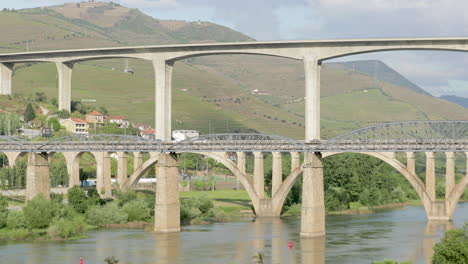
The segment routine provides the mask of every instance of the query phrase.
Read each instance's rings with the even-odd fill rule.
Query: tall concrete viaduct
[[[354,131],[330,141],[320,141],[320,71],[322,61],[338,57],[371,52],[397,50],[437,50],[468,51],[468,38],[427,38],[423,39],[375,39],[353,40],[286,41],[176,45],[49,51],[7,54],[0,54],[0,95],[11,95],[12,70],[15,63],[34,62],[51,62],[56,64],[59,78],[58,87],[59,109],[70,111],[72,73],[74,64],[82,61],[112,58],[137,58],[151,61],[155,71],[156,133],[159,144],[143,151],[129,147],[139,145],[134,142],[123,147],[119,144],[103,145],[101,141],[87,142],[96,149],[84,150],[79,148],[83,144],[69,144],[65,141],[40,145],[13,142],[10,138],[4,145],[0,144],[0,150],[8,153],[11,162],[22,153],[29,152],[27,182],[30,197],[39,193],[48,194],[49,189],[48,182],[47,157],[53,152],[65,152],[71,185],[77,183],[77,171],[80,155],[85,151],[93,153],[97,160],[98,188],[104,196],[110,196],[109,152],[119,152],[119,181],[123,188],[130,188],[151,166],[157,163],[157,177],[155,219],[155,230],[159,232],[176,232],[180,230],[179,213],[178,176],[175,153],[186,152],[199,153],[220,161],[237,176],[249,194],[257,216],[262,217],[278,216],[287,194],[301,173],[303,177],[303,191],[301,237],[323,236],[325,232],[325,216],[323,186],[323,168],[322,161],[324,157],[344,152],[354,152],[367,154],[383,160],[404,175],[415,189],[424,205],[429,220],[447,220],[451,218],[458,200],[468,184],[468,175],[455,185],[454,176],[454,152],[468,152],[466,123],[460,122],[436,123],[426,122],[421,130],[408,130],[407,136],[385,138],[389,131],[400,131],[394,127],[385,126]],[[280,143],[268,137],[257,141],[263,144],[252,146],[251,142],[242,137],[232,141],[233,134],[220,143],[217,135],[194,139],[175,145],[170,144],[171,130],[171,90],[172,72],[175,61],[192,57],[219,54],[252,54],[283,57],[303,61],[305,76],[305,137],[303,141],[286,140]],[[447,157],[446,196],[442,202],[435,198],[434,152],[445,152]],[[264,193],[263,156],[265,152],[273,152],[273,169],[272,198],[266,198]],[[129,176],[124,173],[127,152],[136,152],[138,158],[141,152],[152,152],[151,158],[144,162],[136,157],[135,173]],[[414,152],[426,152],[426,175],[424,183],[415,174]],[[290,152],[292,157],[291,172],[283,181],[281,173],[281,156],[282,152]],[[253,152],[255,166],[252,179],[245,172],[245,152]],[[226,158],[226,152],[237,152],[237,164]],[[395,152],[406,152],[406,164],[396,159]],[[299,152],[304,152],[304,161],[300,163]],[[62,145],[67,148],[47,148]],[[20,150],[27,145],[28,151]],[[21,146],[15,152],[15,146]]]

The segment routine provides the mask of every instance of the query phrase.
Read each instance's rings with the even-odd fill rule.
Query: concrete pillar
[[[307,238],[323,236],[325,235],[325,215],[324,196],[323,173],[323,165],[321,153],[305,153],[304,161],[303,176],[302,199],[301,222],[301,229],[300,236],[303,238]]]
[[[5,152],[3,153],[7,156],[8,162],[9,167],[11,167],[15,166],[17,159],[22,153],[20,152]]]
[[[445,200],[448,200],[448,197],[452,190],[454,189],[455,185],[455,153],[453,152],[446,152],[446,169],[445,196]]]
[[[246,172],[246,153],[244,152],[237,152],[237,167],[239,170],[241,172],[245,174]]]
[[[12,75],[14,63],[0,63],[0,95],[11,95],[12,79]]]
[[[50,197],[50,188],[49,167],[48,158],[46,153],[29,153],[28,158],[27,170],[26,183],[26,199],[31,199],[40,194],[49,199]]]
[[[58,106],[59,110],[65,110],[69,112],[71,111],[71,81],[72,77],[73,63],[62,63],[58,62],[56,65],[58,73]]]
[[[316,57],[308,56],[303,57],[305,79],[305,142],[309,142],[313,140],[317,140],[320,139],[320,73],[321,67],[320,63]]]
[[[117,182],[121,188],[125,182],[126,181],[128,176],[127,173],[127,162],[128,154],[125,152],[117,152],[118,160],[117,178]]]
[[[156,121],[155,119],[156,138],[166,142],[172,141],[171,140],[171,88],[172,74],[174,62],[167,61],[156,57],[153,61],[153,66],[155,74],[155,96],[156,104],[155,108],[156,114],[155,112]]]
[[[299,152],[292,152],[290,153],[291,157],[291,172],[292,172],[297,168],[300,166],[300,156]]]
[[[414,175],[416,175],[415,168],[415,153],[413,152],[406,152],[407,160],[407,167],[408,171]]]
[[[282,157],[281,152],[272,152],[273,157],[272,170],[272,197],[274,197],[274,195],[281,185],[282,183]]]
[[[96,159],[96,165],[97,169],[96,176],[96,187],[98,192],[102,198],[111,198],[112,195],[111,190],[112,186],[111,179],[111,167],[110,154],[107,152],[92,152]]]
[[[72,187],[76,185],[80,185],[79,170],[80,157],[81,157],[78,152],[64,152],[62,153],[64,156],[66,161],[67,167],[67,171],[69,176],[68,185],[70,187]]]
[[[433,203],[436,199],[435,186],[435,167],[434,152],[425,152],[426,156],[426,191],[429,197],[432,201]]]
[[[264,160],[263,153],[261,152],[254,152],[254,179],[253,181],[254,189],[260,199],[264,199]]]
[[[179,190],[179,180],[176,156],[169,154],[160,154],[157,170],[156,198],[155,207],[155,232],[167,233],[172,232],[180,232],[180,213]]]
[[[140,152],[134,152],[134,172],[139,168],[142,166],[143,162],[143,154]]]

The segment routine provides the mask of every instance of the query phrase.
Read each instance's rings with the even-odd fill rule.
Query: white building
[[[177,142],[189,139],[190,138],[199,136],[199,132],[195,130],[176,130],[172,131],[172,136],[173,140]]]

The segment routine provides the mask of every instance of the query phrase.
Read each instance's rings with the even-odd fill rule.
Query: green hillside
[[[304,81],[303,64],[299,61],[265,56],[245,55],[225,55],[194,58],[176,63],[173,78],[173,129],[196,129],[205,133],[255,130],[264,133],[278,134],[303,139],[304,131]],[[137,10],[110,3],[69,4],[52,7],[0,12],[0,51],[11,52],[38,50],[111,46],[226,41],[252,41],[249,37],[225,27],[206,22],[191,22],[154,19]],[[365,72],[351,71],[346,67],[323,64],[321,75],[322,115],[322,136],[331,137],[353,129],[371,124],[399,120],[446,119],[468,119],[468,110],[454,104],[411,90],[396,72],[385,66],[379,67],[392,73],[390,82],[379,81]],[[154,75],[151,63],[140,60],[128,59],[128,66],[134,70],[134,75],[123,72],[125,61],[121,59],[82,62],[74,66],[72,84],[72,100],[95,99],[95,106],[105,106],[112,115],[124,115],[134,122],[154,123]],[[54,64],[15,65],[13,80],[13,93],[27,96],[42,91],[50,98],[57,97],[57,74]],[[265,95],[252,95],[254,88],[263,91]]]

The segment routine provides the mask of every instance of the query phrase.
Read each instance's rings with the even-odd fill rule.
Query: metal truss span
[[[307,147],[303,142],[285,137],[274,135],[269,135],[248,133],[238,134],[215,134],[203,135],[179,142],[167,148],[166,152],[302,152],[306,151]]]
[[[309,151],[318,152],[368,152],[372,151],[383,152],[419,152],[423,151],[432,152],[468,152],[468,121],[407,121],[401,122],[387,123],[355,130],[326,141],[322,141],[320,145],[310,147]]]
[[[35,148],[32,142],[23,139],[18,137],[12,136],[0,136],[0,152],[29,152],[34,151]]]
[[[35,152],[90,152],[94,151],[103,152],[162,152],[164,148],[160,140],[150,140],[138,136],[122,135],[100,134],[96,134],[82,135],[76,134],[59,138],[46,142],[42,142],[36,146]]]

